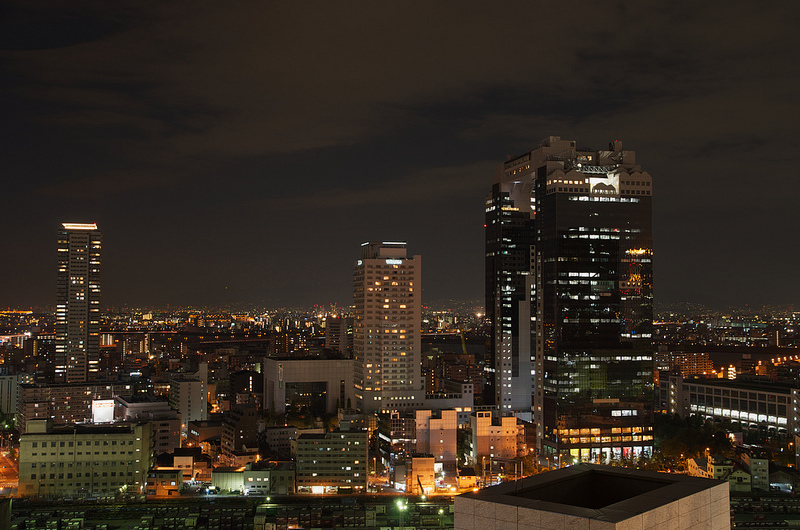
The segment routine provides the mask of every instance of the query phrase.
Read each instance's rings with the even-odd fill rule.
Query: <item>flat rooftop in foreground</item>
[[[650,512],[659,511],[670,504],[670,509],[680,505],[679,512],[683,512],[683,504],[702,507],[718,500],[727,503],[728,486],[725,482],[681,475],[660,473],[615,467],[589,464],[581,464],[484,489],[456,497],[456,513],[460,503],[468,512],[471,501],[482,501],[473,507],[473,515],[480,518],[492,516],[479,514],[479,505],[487,503],[556,514],[562,514],[571,518],[592,519],[614,525],[619,522]],[[498,519],[502,519],[499,514],[506,511],[498,506],[496,510]],[[676,512],[673,516],[677,517],[683,513]]]

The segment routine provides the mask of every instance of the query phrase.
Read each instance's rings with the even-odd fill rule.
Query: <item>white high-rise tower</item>
[[[384,410],[410,410],[422,406],[425,396],[423,381],[421,375],[421,256],[407,257],[406,242],[368,242],[361,245],[361,258],[356,263],[354,274],[354,299],[355,307],[354,330],[354,383],[358,408],[367,413]]]

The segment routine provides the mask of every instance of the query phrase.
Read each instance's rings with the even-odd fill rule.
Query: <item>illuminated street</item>
[[[0,457],[0,464],[2,467],[0,470],[0,488],[16,488],[18,484],[18,465],[16,461],[6,453],[3,453]]]

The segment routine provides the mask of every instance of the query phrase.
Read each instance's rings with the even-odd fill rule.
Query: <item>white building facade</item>
[[[409,259],[405,242],[368,242],[361,245],[361,257],[356,263],[354,274],[354,385],[357,405],[364,412],[399,410],[409,410],[422,407],[425,395],[421,371],[421,259],[419,255]]]

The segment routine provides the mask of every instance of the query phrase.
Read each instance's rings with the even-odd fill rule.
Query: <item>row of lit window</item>
[[[653,435],[618,435],[616,436],[600,436],[578,437],[571,437],[563,439],[565,442],[575,444],[579,443],[584,444],[589,444],[623,442],[634,442],[649,441],[653,440]]]

